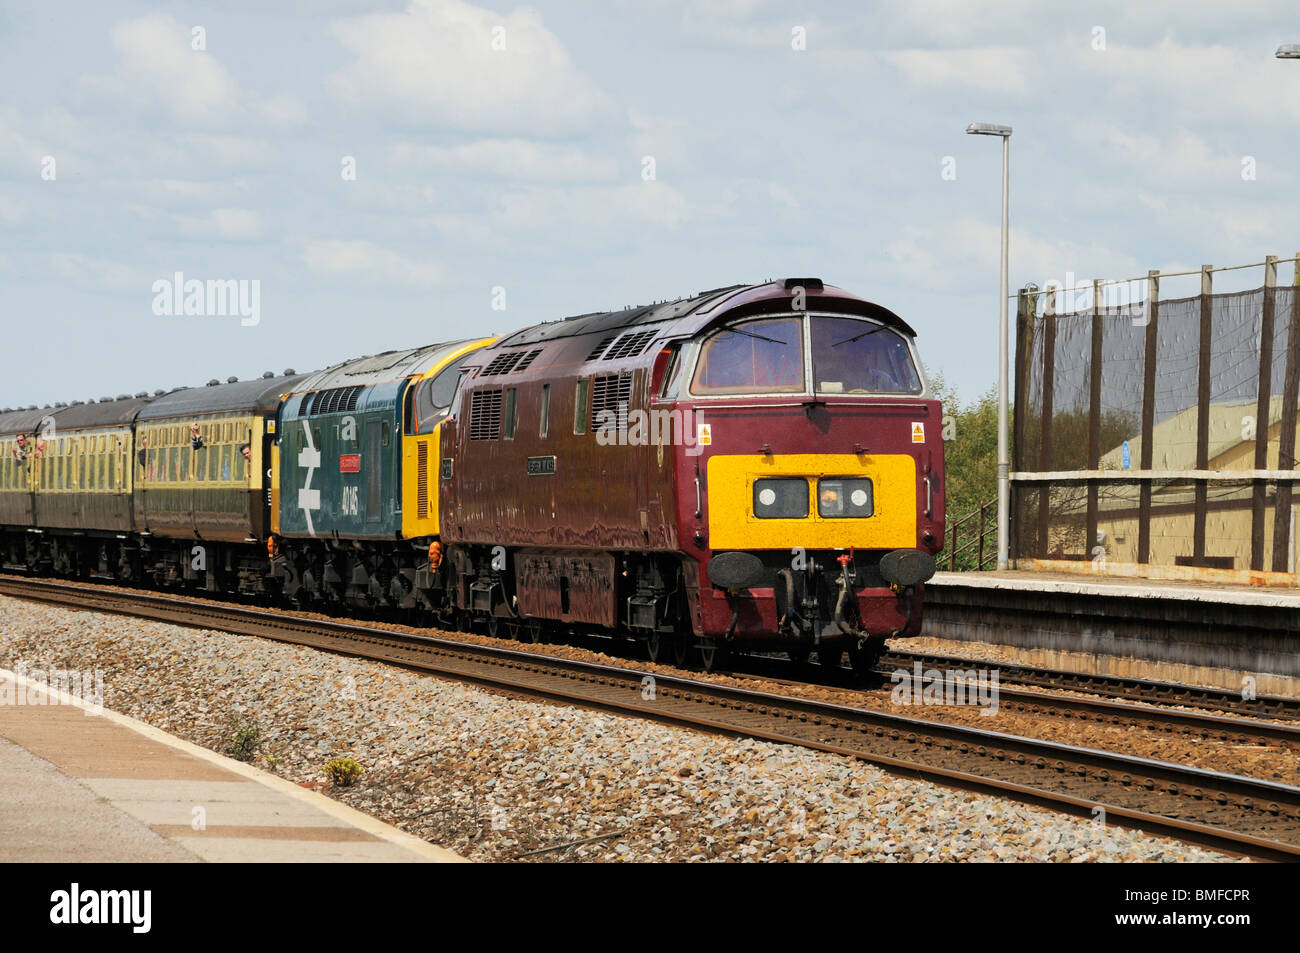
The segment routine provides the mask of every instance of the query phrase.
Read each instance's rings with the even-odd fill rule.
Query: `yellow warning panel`
[[[916,546],[918,490],[915,460],[908,454],[800,454],[778,455],[712,455],[707,463],[707,485],[709,544],[714,549],[848,548],[890,549]],[[873,484],[874,514],[865,518],[822,518],[817,512],[815,484],[820,477],[867,477]],[[772,477],[804,477],[809,485],[809,514],[806,518],[782,519],[757,518],[753,510],[754,481]]]

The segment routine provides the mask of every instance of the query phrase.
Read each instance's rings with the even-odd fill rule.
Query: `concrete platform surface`
[[[1021,570],[972,572],[937,572],[928,585],[933,586],[1003,589],[1050,593],[1109,596],[1125,598],[1175,600],[1292,609],[1300,609],[1300,591],[1287,587],[1266,587],[1171,579],[1155,579],[1126,576]]]
[[[0,668],[0,802],[0,861],[73,862],[269,862],[292,861],[347,862],[460,862],[464,859],[320,794],[185,741],[129,717],[90,705]]]

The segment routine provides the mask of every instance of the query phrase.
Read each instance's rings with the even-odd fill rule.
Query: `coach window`
[[[589,384],[589,380],[585,378],[578,381],[576,387],[574,423],[573,433],[580,435],[586,433],[587,425],[587,411]]]
[[[546,437],[548,433],[549,421],[550,384],[542,384],[542,389],[539,428],[539,437]]]
[[[514,439],[516,424],[516,393],[517,389],[512,387],[506,390],[504,410],[504,439]]]

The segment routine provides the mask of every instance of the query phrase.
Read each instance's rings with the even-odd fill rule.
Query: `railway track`
[[[1095,675],[1051,669],[1001,664],[958,656],[913,652],[899,649],[885,652],[877,666],[877,672],[886,675],[900,667],[910,671],[918,661],[924,669],[935,668],[942,670],[980,668],[997,669],[1002,683],[1092,694],[1114,699],[1156,705],[1180,706],[1213,711],[1229,712],[1260,718],[1300,722],[1300,699],[1269,695],[1245,698],[1239,693],[1159,681],[1108,675]]]
[[[276,610],[189,600],[181,596],[121,591],[57,581],[0,576],[0,595],[262,637],[391,663],[504,689],[725,733],[802,746],[857,758],[909,775],[1000,794],[1179,837],[1263,859],[1300,860],[1300,787],[1147,759],[831,703],[794,698],[675,676],[651,675],[633,669],[551,657],[505,647],[477,645],[433,636],[387,631],[378,626],[303,617]]]

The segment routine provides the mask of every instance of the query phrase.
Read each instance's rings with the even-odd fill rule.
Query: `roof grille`
[[[483,371],[481,376],[488,376],[509,373],[525,354],[521,351],[510,351],[501,353],[492,359]]]
[[[299,406],[299,416],[348,412],[355,410],[361,393],[365,389],[363,385],[354,385],[317,391],[303,396]]]
[[[611,412],[620,429],[626,429],[627,407],[630,400],[632,378],[630,374],[597,376],[592,379],[590,412],[591,418],[589,429],[594,433],[603,423],[607,426],[611,422],[609,417],[602,421],[599,416],[605,411]]]
[[[529,367],[542,352],[543,348],[537,348],[528,352],[518,364],[513,369],[513,373],[521,372]]]
[[[618,335],[617,333],[604,336],[586,357],[585,361],[593,361],[599,358],[608,346],[615,340]]]
[[[472,395],[469,420],[470,440],[494,440],[499,438],[502,401],[502,389],[497,389],[475,391]]]
[[[657,331],[652,330],[648,331],[632,332],[622,335],[604,355],[603,360],[615,360],[637,356],[644,352],[656,336]]]

